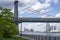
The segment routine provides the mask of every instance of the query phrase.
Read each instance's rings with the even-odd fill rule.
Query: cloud
[[[56,5],[59,1],[60,0],[53,0]]]
[[[7,2],[11,2],[15,0],[0,0],[1,2],[6,1]]]
[[[19,0],[19,13],[21,14],[25,12],[26,11],[31,12],[33,10],[29,11],[27,9],[25,10],[20,10],[22,9],[30,7],[28,8],[33,9],[39,11],[40,11],[40,13],[41,15],[41,12],[44,13],[49,12],[47,11],[51,11],[48,9],[52,8],[49,6],[52,4],[48,3],[52,1],[53,0],[45,0],[45,3],[41,4],[43,3],[38,2],[38,0],[26,0],[28,1],[24,0]],[[7,8],[11,8],[13,13],[14,11],[14,0],[0,0],[0,6]],[[20,4],[20,1],[24,1],[22,2],[21,3],[23,4]],[[24,2],[25,3],[23,3],[23,2]],[[44,15],[43,14],[43,16],[44,16]],[[46,15],[45,14],[45,16],[46,16]]]
[[[52,1],[55,5],[56,4],[60,1],[58,0],[45,0],[45,3],[52,3]]]
[[[36,3],[37,0],[26,0],[28,1],[24,0],[18,0],[19,2],[19,7],[22,7],[20,8],[31,6]],[[8,8],[13,8],[14,6],[14,1],[16,0],[0,0],[0,6]],[[23,2],[20,2],[21,1]]]
[[[52,1],[50,0],[45,0],[45,3],[50,3]]]
[[[43,3],[43,4],[39,2],[36,2],[36,4],[31,7],[31,9],[32,9],[34,10],[37,11],[36,13],[42,14],[42,16],[40,15],[40,17],[44,18],[44,17],[51,17],[51,16],[43,13],[47,13],[48,11],[52,10],[53,8],[50,7],[52,5],[50,3]],[[43,15],[44,14],[44,15]]]
[[[31,9],[38,10],[39,9],[41,4],[38,2],[30,8],[33,8]]]
[[[50,4],[44,3],[46,4],[40,4],[42,3],[38,2],[30,8],[33,8],[31,9],[37,10],[50,7]]]
[[[43,3],[38,2],[34,3],[36,4],[32,6],[31,9],[38,11],[41,11],[38,13],[42,14],[47,12],[51,10],[52,10],[51,5],[51,3],[48,3],[52,0],[45,0],[46,2],[42,4]],[[49,15],[42,15],[42,17],[47,17]]]
[[[60,18],[60,12],[56,14],[55,17]]]
[[[41,13],[45,13],[53,9],[54,8],[46,8],[48,9],[44,9],[40,10]]]
[[[14,13],[14,9],[13,9],[10,11]]]
[[[29,3],[31,1],[29,0],[19,0],[24,3]]]
[[[13,2],[0,2],[0,6],[4,7],[5,8],[13,8]]]
[[[19,3],[21,3],[24,5],[23,8],[26,7],[30,7],[34,5],[37,1],[38,0],[19,0]],[[22,4],[18,4],[20,5]]]

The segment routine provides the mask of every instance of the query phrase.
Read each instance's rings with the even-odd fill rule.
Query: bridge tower
[[[14,2],[14,20],[16,25],[18,26],[18,2],[20,1],[16,0]],[[16,21],[15,22],[15,20],[16,20]]]

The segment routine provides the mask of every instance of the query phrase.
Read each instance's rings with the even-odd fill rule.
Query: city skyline
[[[39,31],[44,32],[42,31],[46,32],[46,24],[48,23],[41,23],[37,22],[37,23],[28,22],[26,23],[22,23],[22,30],[23,32],[25,27],[26,28],[30,30],[31,30],[31,28],[35,31]],[[60,30],[60,24],[59,26],[60,23],[49,23],[50,25],[50,29],[52,26],[53,29],[50,30],[54,30],[54,28],[53,27],[56,26],[56,30]],[[21,30],[21,25],[19,25],[20,27]],[[20,29],[19,31],[21,31]],[[29,26],[29,24],[30,24],[30,25]],[[59,25],[56,25],[57,24]]]

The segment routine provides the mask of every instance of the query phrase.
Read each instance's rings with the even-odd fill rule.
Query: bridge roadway
[[[20,23],[21,22],[60,22],[60,18],[18,18],[18,21],[16,18],[15,21]]]
[[[34,40],[60,40],[60,33],[47,33],[35,32],[22,32],[22,37],[25,37],[30,38]]]

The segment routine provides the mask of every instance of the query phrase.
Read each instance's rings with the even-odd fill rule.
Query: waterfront
[[[43,32],[22,32],[22,34],[34,35],[38,35],[49,36],[60,37],[60,33],[58,32],[47,32],[49,33]]]
[[[43,32],[45,33],[39,32],[22,32],[22,36],[32,38],[30,39],[39,40],[60,40],[60,33],[47,33]]]

